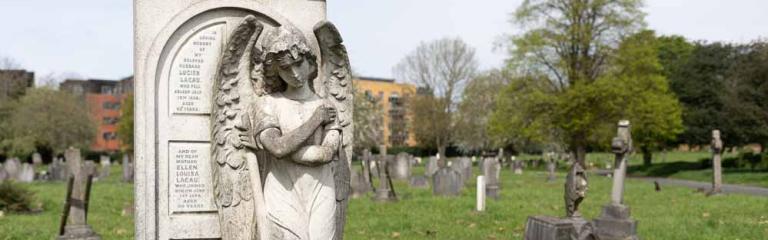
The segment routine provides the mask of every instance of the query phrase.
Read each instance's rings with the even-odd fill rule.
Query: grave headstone
[[[122,180],[125,182],[133,182],[133,178],[134,172],[133,167],[133,163],[130,159],[130,157],[129,153],[124,153],[123,155],[121,167],[122,167]]]
[[[67,179],[69,175],[69,167],[67,166],[62,158],[54,158],[53,162],[48,166],[48,170],[49,180],[56,181],[63,181]]]
[[[9,178],[7,177],[9,177],[2,164],[0,164],[0,182],[4,181],[5,180]]]
[[[4,165],[5,170],[8,175],[8,179],[16,181],[19,181],[19,176],[21,172],[21,165],[20,161],[16,158],[8,158],[10,159],[6,159],[6,161]]]
[[[72,174],[68,182],[67,197],[59,235],[57,239],[62,240],[97,240],[101,239],[99,235],[95,233],[87,223],[87,218],[92,175],[89,175],[82,160],[79,149],[70,148],[65,151],[65,156],[67,160],[67,164]]]
[[[430,177],[435,174],[438,170],[438,158],[434,156],[430,156],[428,160],[425,167],[425,175],[429,177]]]
[[[379,184],[375,191],[374,200],[380,202],[388,202],[397,201],[397,197],[391,179],[388,165],[394,162],[394,156],[388,155],[377,155],[377,162],[380,167],[379,168],[380,173]]]
[[[521,160],[517,160],[515,156],[512,156],[511,159],[511,163],[510,165],[513,173],[517,175],[519,175],[523,174],[523,163]]]
[[[488,157],[483,159],[482,163],[483,165],[483,176],[485,177],[486,185],[486,196],[491,197],[498,200],[500,188],[500,179],[501,164],[497,158]]]
[[[390,169],[390,174],[391,172],[394,179],[404,180],[409,178],[411,174],[411,162],[410,164],[412,158],[409,154],[405,153],[400,153],[396,155],[395,160]]]
[[[34,168],[31,164],[27,163],[24,163],[21,168],[17,178],[17,181],[27,183],[33,182],[35,178],[35,173]]]
[[[485,210],[485,185],[486,187],[484,176],[483,177],[482,175],[477,177],[476,198],[476,211],[481,212]]]
[[[411,176],[409,180],[409,184],[411,187],[418,188],[428,188],[429,186],[429,181],[427,177],[418,175],[419,176]]]
[[[34,166],[39,166],[43,164],[43,162],[42,157],[40,153],[35,152],[32,156],[32,162]]]
[[[545,164],[547,164],[546,169],[547,167],[547,181],[550,182],[554,181],[556,180],[556,176],[555,172],[557,167],[556,168],[556,163],[554,160],[550,160]]]
[[[351,182],[352,192],[351,197],[356,198],[363,196],[368,193],[371,189],[370,188],[370,183],[364,178],[362,173],[359,171],[353,171],[351,177]]]
[[[466,157],[461,157],[459,158],[454,160],[453,164],[451,167],[462,175],[462,179],[465,183],[469,183],[472,178],[473,178],[472,165],[471,159]]]
[[[100,172],[99,178],[105,178],[109,176],[110,175],[111,165],[111,161],[110,157],[105,155],[102,155],[101,154],[99,164],[100,162],[100,169],[99,174]]]
[[[630,213],[630,208],[624,204],[623,200],[624,186],[624,181],[626,172],[628,157],[633,148],[629,121],[623,120],[618,123],[617,137],[612,140],[612,150],[616,157],[613,178],[613,185],[611,193],[611,202],[603,207],[602,214],[597,218],[593,220],[593,225],[596,236],[600,239],[627,239],[631,240],[638,239],[637,234],[637,221],[631,218]]]
[[[84,160],[84,166],[83,168],[86,174],[86,175],[93,176],[95,180],[96,178],[97,180],[100,175],[99,174],[98,168],[95,162],[90,160],[86,160],[85,162]]]
[[[712,188],[708,195],[718,194],[722,192],[722,163],[721,156],[723,149],[723,142],[721,139],[721,134],[719,130],[713,130],[712,133],[711,149],[712,153],[713,177]]]
[[[462,175],[457,171],[448,167],[443,167],[438,170],[432,177],[432,181],[433,195],[438,196],[460,196],[464,183],[462,179]]]

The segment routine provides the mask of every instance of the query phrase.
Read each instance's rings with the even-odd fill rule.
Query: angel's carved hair
[[[264,88],[267,93],[283,92],[286,88],[286,82],[280,78],[279,73],[281,62],[289,61],[300,61],[303,59],[313,66],[312,70],[307,77],[307,83],[312,91],[315,91],[313,82],[318,73],[316,56],[312,52],[303,34],[294,28],[284,26],[268,30],[262,42],[262,51],[261,55],[263,60]]]

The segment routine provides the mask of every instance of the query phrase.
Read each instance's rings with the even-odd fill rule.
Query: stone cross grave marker
[[[712,188],[709,195],[722,193],[722,160],[723,142],[721,139],[721,134],[719,130],[713,130],[712,133],[711,149],[712,153],[713,175],[713,179]]]
[[[62,240],[96,240],[101,239],[99,235],[95,233],[87,223],[88,206],[90,195],[90,188],[93,175],[90,175],[86,170],[82,160],[80,150],[75,148],[70,148],[65,151],[65,157],[71,173],[68,182],[68,187],[65,205],[59,235],[57,239]]]
[[[394,189],[391,178],[389,170],[389,165],[395,161],[395,157],[391,155],[377,155],[377,165],[378,163],[380,173],[379,184],[375,191],[374,197],[373,197],[375,201],[384,202],[388,202],[397,201],[397,196]]]
[[[637,221],[631,218],[630,213],[630,208],[624,204],[623,199],[625,177],[628,158],[633,148],[630,130],[630,122],[625,120],[621,120],[618,125],[617,135],[612,141],[612,149],[615,155],[615,163],[613,177],[613,185],[611,195],[611,202],[603,207],[602,214],[597,218],[593,220],[594,230],[596,236],[600,239],[638,239],[637,234]]]

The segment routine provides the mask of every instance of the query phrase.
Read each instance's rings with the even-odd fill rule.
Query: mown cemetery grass
[[[522,175],[513,175],[508,168],[502,172],[502,190],[499,200],[488,199],[485,213],[478,213],[473,210],[475,205],[475,186],[472,180],[460,198],[433,197],[430,189],[410,189],[405,182],[397,181],[395,185],[400,201],[395,203],[377,204],[366,197],[353,200],[350,205],[347,230],[345,236],[350,239],[522,239],[527,215],[545,215],[560,216],[564,214],[564,202],[563,197],[564,173],[559,173],[558,181],[547,184],[545,172],[527,171]],[[627,180],[625,201],[632,209],[632,217],[639,221],[639,235],[644,239],[765,239],[768,234],[768,198],[742,195],[728,195],[708,197],[689,188],[675,187],[664,187],[660,192],[656,192],[652,183],[636,180]],[[588,195],[581,208],[584,216],[589,219],[599,216],[602,206],[609,202],[611,179],[591,175]]]
[[[367,196],[352,200],[348,212],[348,223],[345,233],[346,239],[522,239],[527,216],[540,214],[559,216],[564,214],[563,190],[564,172],[558,174],[558,181],[547,184],[545,172],[526,170],[523,175],[514,175],[506,167],[502,172],[502,190],[499,200],[488,199],[485,213],[475,213],[475,190],[474,179],[468,185],[460,198],[433,197],[430,189],[411,189],[405,181],[395,181],[395,187],[400,201],[393,203],[375,203]],[[628,180],[625,200],[632,209],[632,216],[639,221],[639,235],[644,239],[765,239],[768,234],[768,198],[742,195],[727,195],[708,197],[691,189],[679,187],[665,187],[659,192],[655,191],[652,183],[636,180]],[[133,215],[122,215],[122,210],[133,198],[132,185],[120,182],[120,165],[113,167],[111,176],[94,183],[88,222],[104,239],[133,239]],[[0,239],[54,239],[58,228],[65,194],[64,182],[25,184],[35,192],[44,210],[42,214],[30,215],[5,213],[5,217],[0,217]],[[590,187],[587,198],[582,205],[583,213],[589,220],[600,215],[601,207],[609,201],[610,179],[593,175],[589,177]],[[414,174],[423,174],[423,167],[416,167]]]
[[[123,208],[133,200],[133,188],[131,184],[121,182],[121,165],[112,165],[111,173],[108,178],[99,180],[93,183],[89,208],[88,222],[96,232],[100,234],[103,239],[133,239],[134,226],[133,221],[133,215],[123,214]],[[5,217],[0,217],[0,240],[53,239],[57,236],[66,193],[66,186],[64,182],[36,182],[29,184],[23,184],[35,193],[38,203],[42,204],[43,212],[38,214],[15,214],[5,213]]]

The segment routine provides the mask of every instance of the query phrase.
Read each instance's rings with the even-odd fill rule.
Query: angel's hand
[[[253,149],[257,149],[257,147],[255,143],[255,136],[252,129],[247,131],[241,132],[239,135],[239,139],[242,145],[248,148]]]
[[[321,125],[325,125],[330,124],[335,122],[337,117],[337,111],[334,106],[333,106],[329,104],[323,104],[323,105],[317,108],[314,113],[315,117],[319,118],[321,121]]]

